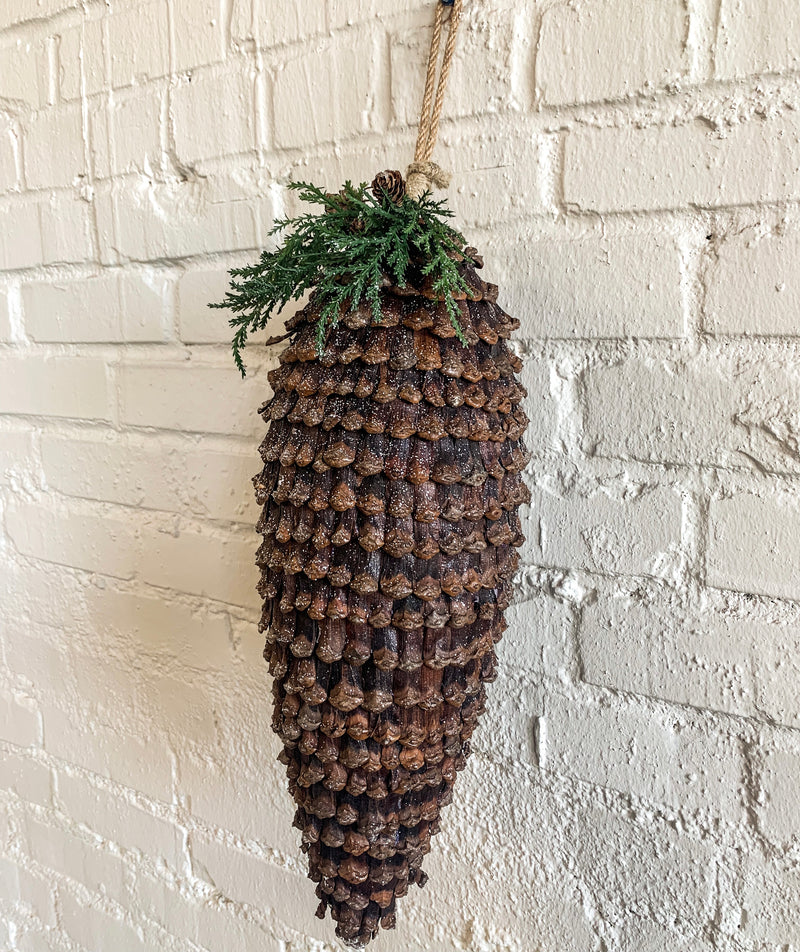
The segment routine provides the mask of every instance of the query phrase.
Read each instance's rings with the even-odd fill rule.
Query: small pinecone
[[[338,210],[346,210],[349,204],[349,198],[344,190],[341,190],[337,193],[326,193],[326,197]],[[364,231],[365,227],[365,222],[360,216],[354,218],[349,226],[352,233],[360,233]],[[330,207],[326,212],[333,211]]]
[[[387,170],[377,174],[372,184],[372,192],[376,199],[380,203],[385,203],[387,196],[394,204],[399,204],[402,200],[406,192],[406,187],[401,173],[397,170]]]
[[[506,626],[504,616],[523,538],[518,509],[531,498],[521,476],[528,457],[522,438],[528,421],[521,405],[525,390],[517,378],[522,362],[507,342],[519,323],[497,306],[497,288],[476,275],[473,253],[457,265],[469,289],[457,295],[458,318],[468,347],[458,340],[446,306],[416,261],[403,288],[388,284],[381,289],[379,321],[367,303],[343,312],[319,357],[315,338],[321,307],[316,296],[286,324],[293,338],[268,376],[274,395],[259,409],[269,428],[260,450],[265,467],[253,480],[263,512],[257,528],[264,538],[257,555],[264,608],[259,630],[266,632],[265,656],[273,676],[273,727],[284,744],[280,755],[297,808],[295,819],[320,904],[317,915],[332,914],[338,935],[348,944],[363,946],[382,928],[394,928],[396,901],[428,878],[421,867],[470,751],[470,741],[486,702],[486,687],[496,676],[496,647]]]

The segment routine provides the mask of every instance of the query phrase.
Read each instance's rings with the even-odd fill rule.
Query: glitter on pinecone
[[[406,192],[406,186],[402,174],[397,170],[387,170],[377,174],[373,181],[371,186],[373,194],[379,203],[384,203],[388,199],[396,204],[401,202]]]
[[[523,538],[517,509],[531,498],[520,474],[528,458],[522,439],[528,421],[520,405],[526,392],[515,376],[522,363],[505,343],[518,324],[496,304],[497,287],[483,282],[468,259],[458,265],[471,290],[456,303],[468,347],[458,341],[446,307],[416,267],[403,288],[385,282],[380,323],[365,302],[354,311],[344,311],[318,357],[315,330],[320,308],[315,298],[286,324],[293,339],[268,377],[275,395],[259,409],[269,428],[260,450],[265,467],[253,480],[263,512],[257,528],[264,538],[258,554],[267,660],[274,679],[274,728],[285,745],[280,755],[297,808],[295,820],[320,902],[318,916],[330,909],[339,937],[358,946],[395,924],[395,904],[412,883],[425,884],[422,862],[466,756],[496,668],[495,647],[506,626],[504,616]]]

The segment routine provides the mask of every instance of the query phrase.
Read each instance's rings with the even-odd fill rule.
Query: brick
[[[449,120],[457,117],[499,112],[513,102],[512,83],[516,72],[514,58],[516,25],[513,10],[495,9],[490,16],[467,12],[467,28],[460,31],[442,114],[443,123],[442,138],[447,139]],[[431,27],[429,19],[424,26],[389,34],[392,126],[412,127],[416,133],[425,80],[425,70],[430,44]],[[480,89],[471,80],[476,74],[481,76]]]
[[[194,432],[246,435],[254,435],[263,431],[263,423],[257,415],[257,407],[270,392],[266,380],[248,376],[243,382],[231,360],[230,366],[225,368],[202,366],[185,362],[181,365],[125,363],[120,370],[120,412],[122,421],[128,424]]]
[[[0,29],[32,20],[37,20],[79,6],[79,0],[20,0],[13,5],[0,11]]]
[[[545,769],[678,809],[714,813],[733,823],[739,822],[746,816],[740,791],[744,767],[736,738],[717,734],[689,713],[664,712],[642,703],[621,702],[617,699],[575,701],[554,693],[546,698],[546,734],[543,763]]]
[[[649,91],[679,80],[686,71],[684,48],[686,25],[684,4],[679,0],[629,0],[611,4],[592,4],[580,7],[555,6],[544,10],[537,44],[536,63],[537,88],[542,100],[550,104],[582,103],[626,97],[640,91]]]
[[[181,796],[186,797],[190,813],[205,823],[258,843],[266,849],[292,855],[297,849],[297,835],[291,824],[295,808],[285,788],[284,772],[275,759],[281,744],[266,731],[262,736],[262,745],[258,764],[249,762],[238,750],[225,750],[223,761],[193,755],[187,750],[179,754],[178,787]],[[261,703],[268,716],[271,705],[265,695]]]
[[[68,495],[178,513],[192,512],[209,519],[234,521],[254,525],[259,511],[250,487],[250,479],[260,466],[256,452],[221,451],[184,444],[167,446],[156,438],[126,438],[118,440],[66,437],[47,433],[42,439],[42,456],[45,475],[49,486]]]
[[[101,587],[93,586],[86,590],[87,623],[102,636],[104,644],[134,645],[138,656],[169,663],[173,667],[190,665],[202,671],[220,671],[229,667],[232,662],[229,619],[223,614],[206,610],[194,610],[179,602],[167,600],[159,596],[117,591],[107,586]]]
[[[555,448],[559,448],[559,406],[557,397],[551,389],[551,381],[552,369],[549,361],[531,355],[526,358],[519,378],[527,390],[526,409],[530,421],[526,436],[533,456],[539,457],[545,456]]]
[[[663,952],[668,949],[672,952],[715,952],[716,946],[711,938],[707,938],[696,933],[697,926],[693,923],[688,924],[678,923],[678,928],[685,927],[691,932],[690,936],[683,935],[659,923],[643,919],[637,915],[630,915],[619,926],[619,952]]]
[[[17,168],[15,142],[15,135],[11,128],[0,130],[0,194],[19,188],[19,178]]]
[[[119,514],[103,514],[86,508],[79,511],[54,513],[40,505],[25,503],[8,508],[7,527],[9,536],[20,551],[29,556],[123,579],[137,578],[151,584],[245,606],[255,606],[255,576],[242,571],[242,566],[252,566],[257,539],[226,533],[211,536],[206,529],[184,528],[169,532],[152,526],[141,526]]]
[[[107,130],[105,137],[93,132],[93,145],[96,169],[99,177],[106,177],[134,172],[145,172],[161,163],[162,147],[162,115],[164,108],[164,91],[157,87],[134,87],[116,94],[110,102],[102,104],[102,112],[97,115],[93,124],[100,130]]]
[[[24,554],[59,564],[123,578],[132,578],[141,564],[141,546],[136,524],[122,518],[98,513],[60,511],[56,513],[40,504],[20,503],[7,510],[7,532],[17,549]]]
[[[49,885],[26,869],[5,858],[0,858],[0,894],[7,903],[23,903],[37,919],[46,925],[56,926],[53,892]],[[2,941],[2,931],[0,931],[0,941]]]
[[[741,906],[735,936],[736,941],[754,943],[761,948],[790,947],[800,942],[800,904],[796,901],[800,891],[800,874],[796,869],[788,868],[784,861],[778,860],[767,862],[759,855],[745,857],[743,863],[740,898]]]
[[[40,203],[39,212],[41,223],[42,245],[41,262],[45,264],[72,263],[91,261],[95,258],[91,235],[89,216],[90,205],[75,193],[53,193]]]
[[[800,727],[800,698],[797,691],[798,678],[800,678],[800,625],[776,625],[772,627],[771,637],[763,641],[755,657],[754,666],[755,689],[758,709],[766,717],[790,727]]]
[[[257,539],[226,533],[210,536],[207,529],[184,528],[169,532],[152,526],[140,526],[119,514],[103,514],[87,509],[56,514],[39,505],[24,502],[9,508],[7,516],[8,533],[18,550],[29,556],[123,579],[138,578],[151,584],[245,606],[255,606],[255,576],[242,572],[242,566],[253,565]]]
[[[121,341],[132,342],[162,341],[165,337],[165,314],[169,301],[170,283],[165,277],[156,273],[133,274],[117,272],[83,280],[52,283],[33,283],[22,286],[22,297],[25,326],[30,338],[36,341],[73,342]]]
[[[3,219],[4,226],[0,231],[0,269],[7,271],[39,265],[44,259],[39,204],[26,197],[27,201],[0,208],[0,215]]]
[[[255,588],[257,573],[253,567],[258,538],[251,532],[247,536],[226,534],[211,536],[205,527],[179,530],[176,534],[156,530],[148,532],[142,541],[142,553],[138,566],[138,577],[152,584],[240,606],[255,608],[258,603]]]
[[[48,56],[44,41],[33,39],[20,39],[6,47],[0,49],[0,74],[3,78],[2,91],[2,98],[10,101],[19,107],[37,108],[47,103],[48,91]],[[6,12],[0,12],[0,28],[2,28],[3,18]]]
[[[257,194],[255,190],[219,173],[196,182],[175,181],[165,184],[153,184],[143,178],[98,196],[96,203],[103,260],[114,260],[117,255],[138,260],[172,258],[252,248],[257,245],[257,225],[263,215],[268,223],[271,219],[271,199]]]
[[[0,739],[20,747],[38,746],[41,742],[41,718],[33,703],[29,700],[6,693],[0,693]]]
[[[588,371],[586,379],[587,410],[584,445],[594,455],[682,465],[704,465],[731,468],[750,468],[752,459],[763,469],[778,472],[794,472],[798,463],[787,425],[800,398],[800,378],[793,366],[773,360],[737,359],[733,355],[707,353],[681,364],[633,357],[609,367],[598,365]]]
[[[287,896],[297,897],[308,891],[307,880],[291,870],[260,859],[213,841],[194,836],[190,842],[189,851],[200,876],[207,879],[220,890],[224,898],[247,904],[277,917],[288,925],[291,929],[302,930],[308,940],[324,940],[327,930],[326,925],[311,923],[301,902],[287,902]]]
[[[264,662],[263,653],[263,634],[259,632],[255,617],[247,619],[231,615],[231,637],[237,662],[242,664],[244,668],[249,674],[257,677],[263,670],[262,666]],[[260,692],[262,685],[254,682],[249,682],[249,686]],[[260,714],[255,719],[259,720]]]
[[[754,73],[785,72],[796,70],[800,64],[800,17],[796,5],[789,0],[721,0],[715,55],[715,76],[720,79],[732,79]]]
[[[750,335],[779,335],[794,336],[798,334],[796,315],[800,306],[800,285],[794,272],[794,265],[800,254],[800,236],[794,231],[760,237],[736,236],[721,243],[708,278],[704,310],[705,329],[715,334]]]
[[[229,952],[233,950],[257,950],[261,952],[283,952],[286,943],[263,929],[255,922],[244,919],[229,904],[213,900],[203,902],[188,900],[177,891],[162,881],[155,881],[144,875],[139,875],[136,882],[135,908],[141,909],[144,914],[174,935],[180,936],[210,952]],[[306,887],[308,895],[313,895],[313,890]],[[307,929],[304,923],[303,932]]]
[[[84,89],[86,96],[95,96],[104,90],[106,83],[102,33],[104,28],[102,20],[84,18],[79,26],[64,30],[57,38],[58,74],[58,88],[63,101],[79,100]]]
[[[117,952],[146,952],[153,947],[144,942],[140,932],[124,922],[108,914],[99,907],[86,905],[77,901],[71,894],[64,891],[61,897],[61,915],[62,927],[69,937],[86,949],[112,948]]]
[[[800,753],[788,750],[771,751],[763,756],[759,777],[759,782],[763,797],[759,799],[758,813],[761,829],[766,837],[770,840],[788,844],[800,835],[797,822],[798,792],[800,788]]]
[[[160,735],[152,736],[152,725],[142,724],[143,715],[138,703],[137,690],[142,677],[130,673],[130,664],[122,665],[109,650],[109,660],[100,661],[83,652],[74,652],[74,660],[78,673],[75,684],[84,697],[91,697],[93,707],[110,694],[117,698],[117,708],[111,712],[123,722],[118,730],[102,726],[95,720],[88,731],[83,719],[75,717],[58,704],[63,698],[53,698],[43,703],[44,733],[44,746],[49,753],[67,763],[78,766],[160,800],[170,802],[172,792],[172,769],[170,755],[165,741]],[[96,677],[105,674],[105,679],[99,687]],[[129,673],[123,682],[126,666]]]
[[[437,146],[438,162],[451,173],[451,184],[448,191],[448,203],[458,222],[470,228],[489,228],[494,238],[499,224],[525,216],[546,212],[547,207],[542,197],[541,165],[542,141],[519,123],[494,120],[491,133],[477,132],[471,125],[460,131],[457,126]],[[504,241],[504,255],[498,261],[486,256],[494,281],[495,267],[499,266],[510,250]],[[520,240],[517,229],[505,226],[503,237],[507,240]],[[529,236],[526,236],[526,254],[529,249]],[[519,162],[520,154],[525,156],[524,164]]]
[[[51,107],[36,113],[24,123],[24,166],[26,182],[29,188],[47,188],[73,185],[78,177],[86,174],[81,111],[77,104],[61,107]]]
[[[248,69],[222,72],[196,71],[173,91],[171,109],[174,125],[176,151],[183,162],[249,152],[255,149],[255,119],[254,76]],[[210,114],[214,122],[207,121]]]
[[[137,707],[145,721],[158,724],[160,729],[176,743],[184,743],[188,737],[193,742],[208,747],[218,743],[217,706],[214,702],[213,693],[202,678],[187,676],[187,670],[183,667],[174,675],[153,674],[138,680],[136,687]]]
[[[286,906],[285,896],[298,890],[300,879],[296,874],[257,857],[230,848],[223,844],[193,835],[189,847],[193,863],[197,863],[202,876],[219,889],[225,897],[263,909],[279,909]]]
[[[19,683],[41,699],[39,705],[43,718],[45,698],[63,696],[66,691],[71,691],[74,682],[70,672],[70,663],[63,638],[58,631],[33,624],[25,617],[24,609],[18,608],[7,624],[3,649],[7,666],[12,673],[17,675]]]
[[[695,612],[660,603],[646,604],[624,597],[602,598],[583,608],[579,638],[583,676],[586,681],[606,687],[706,709],[752,717],[768,717],[788,726],[797,725],[800,711],[795,688],[800,670],[797,660],[800,647],[800,627],[715,613],[710,610]]]
[[[4,291],[0,290],[0,342],[9,342],[12,336],[10,315],[9,310],[9,301],[8,296]],[[0,443],[0,461],[2,458],[2,447]],[[2,441],[3,436],[0,436],[0,441]]]
[[[56,566],[46,562],[36,562],[32,559],[21,562],[8,560],[4,567],[5,591],[9,605],[25,606],[26,614],[25,631],[32,624],[57,629],[65,627],[69,619],[76,621],[83,618],[82,608],[83,596],[81,583],[73,576],[63,572]],[[43,591],[47,592],[47,599],[39,597]]]
[[[62,811],[74,821],[83,824],[102,837],[126,849],[135,850],[154,858],[163,858],[175,869],[182,855],[182,839],[180,830],[172,824],[133,806],[106,790],[93,787],[81,778],[58,771],[58,798]]]
[[[103,849],[97,844],[90,845],[85,838],[53,825],[46,824],[30,816],[25,816],[22,826],[22,838],[25,850],[28,856],[45,867],[80,883],[93,892],[102,893],[119,902],[125,902],[126,896],[124,877],[124,865],[120,858]]]
[[[661,233],[635,235],[586,235],[570,239],[551,236],[537,240],[515,233],[501,255],[487,256],[487,269],[501,289],[503,305],[522,320],[521,336],[533,338],[587,339],[629,337],[660,338],[680,338],[684,334],[681,251],[674,239]]]
[[[796,568],[796,540],[800,531],[800,505],[790,496],[772,495],[761,498],[755,495],[741,493],[731,498],[712,499],[709,505],[709,534],[706,571],[708,584],[714,587],[794,599],[800,598],[800,582]]]
[[[326,10],[324,5],[314,0],[300,0],[295,4],[287,5],[279,0],[256,0],[244,2],[237,0],[234,5],[231,29],[232,35],[239,40],[254,38],[260,48],[270,48],[309,38],[326,30]]]
[[[479,756],[499,763],[520,762],[527,764],[537,764],[539,749],[537,737],[544,706],[544,688],[538,683],[505,668],[504,673],[505,681],[500,691],[493,692],[492,701],[481,721],[481,731],[477,732],[471,742],[471,750]]]
[[[789,112],[773,118],[752,120],[730,128],[724,138],[715,134],[703,121],[685,125],[638,128],[582,128],[571,131],[566,138],[564,166],[564,201],[581,209],[600,212],[750,205],[796,199],[800,194],[800,166],[796,161],[800,140],[800,118]]]
[[[29,431],[8,430],[0,430],[0,485],[12,473],[30,477],[39,465],[34,449],[32,435]]]
[[[710,929],[717,911],[715,881],[717,873],[717,849],[709,840],[699,841],[679,833],[670,822],[641,822],[640,816],[617,815],[590,801],[577,807],[575,817],[568,822],[567,834],[570,847],[569,867],[582,870],[582,880],[597,910],[624,910],[625,915],[691,924],[700,933],[706,925]]]
[[[217,267],[186,270],[181,276],[178,283],[178,304],[179,336],[184,343],[230,343],[232,331],[228,323],[230,312],[210,308],[209,303],[222,301],[230,284],[228,269]]]
[[[334,2],[330,6],[330,29],[337,29],[373,19],[381,19],[396,17],[400,13],[421,9],[420,0],[351,0],[347,3]],[[432,24],[433,16],[431,11],[430,18]]]
[[[46,766],[39,762],[9,749],[0,749],[0,788],[11,791],[23,800],[46,807],[50,806],[52,796],[50,772]]]
[[[199,65],[216,62],[224,56],[223,39],[223,22],[220,5],[216,0],[175,0],[172,12],[175,41],[175,69],[180,70],[187,70]]]
[[[524,552],[529,560],[541,565],[572,568],[611,574],[652,574],[665,560],[669,561],[681,541],[681,506],[678,494],[666,488],[644,488],[638,493],[629,493],[619,487],[618,491],[577,488],[563,494],[534,486],[531,508],[534,518]]]
[[[231,312],[225,309],[211,308],[208,304],[221,302],[230,286],[229,267],[204,267],[184,271],[178,282],[178,322],[180,339],[185,343],[198,344],[223,343],[229,348],[233,332],[229,324]],[[282,310],[273,313],[264,329],[254,340],[281,334],[285,328],[285,320],[305,303],[305,297],[298,301],[292,301]]]
[[[537,595],[531,598],[514,602],[505,615],[509,627],[503,636],[502,645],[498,650],[500,666],[508,675],[521,680],[538,679],[542,674],[555,675],[570,663],[570,614],[564,603],[542,595]]]
[[[114,88],[143,82],[164,75],[168,69],[168,39],[167,4],[160,0],[155,2],[138,4],[115,11],[113,16],[107,18],[107,47],[109,51],[111,67],[111,80]],[[148,43],[139,42],[142,35],[150,38]]]
[[[52,930],[42,933],[30,931],[20,934],[17,939],[19,952],[73,952],[74,944],[62,933],[57,933]]]
[[[382,132],[386,123],[380,98],[375,95],[380,75],[385,75],[382,46],[372,38],[364,40],[347,37],[328,41],[287,61],[276,75],[274,86],[274,139],[279,148],[296,148],[352,136],[362,132]],[[326,76],[326,82],[320,83],[319,76]]]

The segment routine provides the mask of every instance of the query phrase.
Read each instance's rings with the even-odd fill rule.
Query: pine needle
[[[278,220],[270,235],[287,234],[281,247],[274,251],[263,251],[257,264],[230,270],[231,286],[223,301],[209,306],[228,309],[234,314],[228,321],[234,332],[231,346],[234,360],[243,377],[246,373],[242,353],[249,335],[265,328],[272,314],[314,288],[320,311],[316,330],[318,354],[322,354],[328,334],[347,310],[356,310],[364,300],[370,306],[376,323],[381,319],[380,289],[387,279],[404,288],[410,266],[415,265],[431,282],[434,293],[443,298],[458,338],[465,343],[453,294],[470,291],[454,260],[464,258],[465,238],[446,222],[453,214],[443,201],[434,201],[426,194],[419,202],[405,197],[398,203],[377,200],[364,183],[355,188],[349,180],[338,194],[332,195],[307,182],[290,183],[303,202],[321,207],[321,211]]]

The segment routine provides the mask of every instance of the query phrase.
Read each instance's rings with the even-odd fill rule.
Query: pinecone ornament
[[[263,512],[257,528],[264,538],[258,552],[267,662],[274,679],[274,728],[285,745],[281,754],[297,809],[295,817],[319,900],[318,916],[330,909],[338,935],[350,945],[363,946],[382,928],[394,927],[396,900],[427,879],[421,865],[470,749],[469,740],[485,707],[486,684],[495,678],[495,647],[506,627],[503,615],[523,538],[517,509],[531,497],[520,476],[528,457],[522,439],[528,421],[519,404],[526,392],[515,376],[522,364],[506,343],[518,323],[497,306],[497,288],[477,276],[477,254],[458,264],[471,292],[457,303],[466,347],[458,340],[447,309],[417,266],[404,288],[385,282],[380,323],[367,304],[343,314],[318,357],[315,333],[320,307],[315,298],[286,324],[293,338],[269,377],[275,395],[259,409],[269,428],[260,450],[265,467],[253,480]]]
[[[401,202],[406,193],[406,186],[402,174],[397,170],[386,170],[378,174],[373,181],[371,188],[375,199],[380,203],[385,203],[387,199],[396,204]]]

